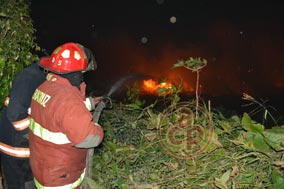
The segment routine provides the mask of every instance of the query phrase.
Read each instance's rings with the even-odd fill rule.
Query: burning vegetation
[[[165,93],[170,94],[175,91],[176,86],[182,85],[181,86],[180,92],[189,93],[187,94],[192,94],[194,91],[193,87],[188,84],[189,83],[183,82],[180,84],[176,83],[176,82],[164,80],[160,81],[153,79],[146,79],[148,80],[143,80],[140,88],[141,92],[141,94],[153,95],[157,95],[161,92]]]
[[[157,94],[159,90],[159,89],[163,89],[167,91],[171,92],[172,87],[173,87],[172,83],[166,81],[158,82],[152,79],[147,79],[149,80],[143,80],[142,90],[146,93],[153,94]]]

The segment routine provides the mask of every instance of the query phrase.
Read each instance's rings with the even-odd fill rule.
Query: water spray
[[[118,91],[118,89],[121,89],[122,87],[127,81],[141,79],[152,78],[151,76],[144,74],[131,74],[129,75],[128,75],[122,78],[113,84],[108,93],[106,96],[111,97],[114,93]]]

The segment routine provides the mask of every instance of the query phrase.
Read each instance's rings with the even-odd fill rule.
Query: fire
[[[159,82],[152,80],[154,79],[147,79],[149,80],[144,80],[143,83],[143,91],[149,93],[155,94],[158,93],[158,89],[166,89],[164,90],[170,89],[168,90],[172,89],[172,85],[173,86],[171,83],[163,81],[164,82],[157,83]]]

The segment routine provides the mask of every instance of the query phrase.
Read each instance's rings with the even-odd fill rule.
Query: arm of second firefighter
[[[31,80],[28,76],[24,76],[21,72],[15,79],[12,86],[10,93],[9,103],[7,107],[7,117],[12,124],[16,130],[20,131],[25,129],[29,126],[30,120],[29,109],[32,96],[32,95],[34,91],[33,85],[36,85],[29,80]]]
[[[76,145],[74,145],[78,148],[92,148],[97,146],[102,142],[103,136],[103,131],[100,125],[96,123],[95,122],[93,128],[94,126],[95,133],[100,133],[95,135],[92,134],[88,135],[85,139],[85,140],[80,143]]]
[[[30,120],[30,107],[31,99],[35,89],[43,82],[45,81],[45,76],[44,72],[40,69],[37,63],[33,63],[28,67],[21,71],[15,78],[13,82],[12,87],[10,91],[10,97],[9,104],[7,108],[7,116],[10,122],[11,122],[15,129],[20,131],[25,129],[29,126]]]
[[[34,91],[27,89],[22,89],[21,87],[15,88],[19,85],[16,85],[18,80],[16,79],[14,83],[15,83],[14,88],[11,89],[9,103],[7,103],[7,117],[16,130],[20,131],[26,129],[29,125],[30,121],[29,110],[29,105],[31,100],[32,92]]]

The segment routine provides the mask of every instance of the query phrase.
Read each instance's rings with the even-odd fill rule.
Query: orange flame
[[[159,88],[164,89],[170,89],[172,88],[172,84],[168,82],[163,81],[165,82],[157,83],[159,82],[152,80],[154,79],[147,79],[149,80],[145,80],[144,79],[142,88],[144,92],[148,93],[157,94]]]

